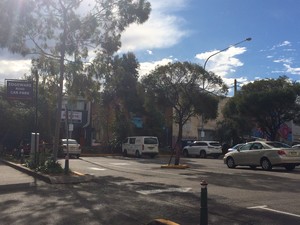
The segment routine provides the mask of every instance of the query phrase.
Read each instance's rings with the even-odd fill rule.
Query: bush
[[[58,161],[54,161],[53,158],[49,158],[41,164],[37,166],[32,160],[30,160],[26,162],[26,166],[31,169],[35,169],[35,171],[40,172],[47,174],[60,174],[64,172],[64,170]]]
[[[50,174],[59,174],[64,172],[64,170],[58,161],[54,161],[51,157],[50,159],[46,160],[44,164],[45,165],[42,165],[38,167],[38,171],[43,173]]]

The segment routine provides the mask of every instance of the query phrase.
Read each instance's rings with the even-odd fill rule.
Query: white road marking
[[[92,170],[103,171],[108,169],[103,168],[91,167],[88,168]]]
[[[128,163],[109,163],[112,165],[121,166],[126,166],[131,164]]]
[[[139,193],[145,195],[154,194],[168,192],[188,192],[193,188],[169,188],[167,189],[160,189],[150,190],[146,190],[136,191]]]
[[[275,212],[281,214],[283,214],[291,216],[298,217],[300,218],[300,215],[286,212],[273,209],[269,208],[268,207],[267,205],[263,205],[261,206],[247,207],[247,209],[261,209],[270,211]]]

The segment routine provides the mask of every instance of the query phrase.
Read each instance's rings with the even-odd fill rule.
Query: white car
[[[79,158],[81,153],[81,148],[79,144],[78,144],[76,140],[72,139],[62,139],[61,138],[60,143],[62,149],[62,153],[66,156],[68,152],[70,156],[73,155]]]
[[[261,166],[263,170],[271,170],[273,166],[277,166],[284,167],[289,171],[293,170],[296,166],[300,165],[300,148],[291,148],[290,146],[283,143],[271,141],[256,141],[252,142],[249,142],[240,147],[238,150],[229,152],[224,156],[224,163],[230,168],[234,168],[237,166],[249,166],[254,169],[257,167]]]
[[[184,157],[193,156],[198,156],[202,158],[206,158],[208,156],[212,156],[216,158],[218,158],[221,154],[222,156],[222,148],[219,142],[215,141],[194,141],[193,143],[188,145],[183,148],[183,153]]]

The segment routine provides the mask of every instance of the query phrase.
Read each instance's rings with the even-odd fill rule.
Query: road
[[[70,168],[76,171],[93,175],[99,179],[99,181],[108,180],[112,185],[117,185],[119,190],[124,191],[129,199],[129,192],[139,198],[141,195],[144,201],[154,204],[156,208],[149,207],[148,210],[161,210],[161,216],[183,224],[199,224],[200,204],[200,183],[203,179],[207,181],[208,198],[209,224],[247,224],[258,225],[262,224],[267,225],[300,224],[300,203],[299,199],[300,189],[300,169],[298,166],[293,172],[288,172],[284,169],[280,168],[275,168],[271,171],[264,171],[259,168],[255,170],[245,167],[241,167],[234,169],[228,169],[221,159],[182,158],[180,163],[190,165],[189,169],[163,169],[159,166],[166,164],[168,161],[168,157],[159,157],[154,159],[146,158],[137,159],[135,158],[126,158],[119,156],[113,157],[83,157],[79,160],[70,160]],[[157,208],[159,204],[170,207],[166,209]],[[223,223],[219,221],[221,217],[224,219]],[[170,211],[174,210],[174,215]]]

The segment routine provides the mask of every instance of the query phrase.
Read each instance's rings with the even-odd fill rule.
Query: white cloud
[[[271,49],[272,50],[276,50],[274,49],[287,46],[291,46],[292,45],[290,41],[283,41],[283,42],[273,46]]]
[[[153,70],[158,66],[165,65],[169,63],[174,61],[173,59],[169,58],[164,58],[164,59],[157,61],[150,62],[146,62],[140,63],[139,73],[140,77],[141,77],[149,73]]]
[[[287,64],[284,64],[284,68],[285,67],[287,72],[292,74],[299,75],[300,75],[300,67],[296,68],[294,68]]]
[[[25,73],[29,74],[31,69],[31,60],[27,60],[26,59],[22,60],[0,60],[0,76],[1,86],[3,81],[4,82],[5,79],[19,79],[23,77]]]
[[[149,50],[147,50],[147,52],[149,55],[153,55],[153,51]]]
[[[284,58],[280,59],[277,59],[272,62],[278,63],[282,63],[291,64],[293,60],[292,58]]]
[[[201,53],[196,55],[196,58],[201,60],[203,65],[205,63],[205,59],[206,61],[211,55],[215,54],[217,55],[212,56],[207,62],[205,70],[214,72],[217,75],[224,77],[230,73],[233,73],[237,67],[243,66],[243,64],[236,56],[242,54],[247,51],[245,47],[233,47],[235,46],[231,47],[227,50],[223,52],[218,53],[219,50],[210,51],[210,52]]]
[[[291,42],[287,41],[285,41],[278,45],[279,47],[286,46],[291,46]]]
[[[179,43],[181,39],[189,34],[189,31],[182,28],[185,22],[182,18],[174,15],[171,11],[177,11],[183,9],[187,3],[183,0],[150,0],[152,8],[149,19],[145,23],[140,25],[136,24],[129,26],[123,34],[121,39],[122,43],[122,47],[120,52],[135,51],[150,49],[166,48],[171,47]]]

